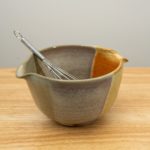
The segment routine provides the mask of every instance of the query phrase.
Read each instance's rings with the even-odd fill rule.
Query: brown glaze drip
[[[112,54],[110,53],[96,52],[96,55],[95,56],[92,70],[91,77],[96,77],[104,75],[109,73],[116,69],[118,66],[120,61]]]

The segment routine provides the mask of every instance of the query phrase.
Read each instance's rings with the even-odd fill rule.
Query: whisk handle
[[[28,42],[28,39],[27,41],[24,37],[22,40],[21,38],[21,42],[33,52],[39,59],[43,60],[45,57],[37,50]]]
[[[45,58],[32,44],[25,38],[23,36],[20,32],[14,31],[15,36],[19,39],[20,39],[21,42],[29,49],[41,60],[43,61]]]

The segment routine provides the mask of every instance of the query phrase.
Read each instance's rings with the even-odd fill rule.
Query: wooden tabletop
[[[53,150],[57,149],[62,150],[78,150],[76,149],[85,150],[150,150],[150,68],[125,68],[123,78],[118,97],[115,103],[109,113],[108,113],[102,118],[98,120],[93,124],[81,127],[67,127],[59,125],[55,123],[49,119],[39,111],[35,105],[25,81],[20,79],[16,79],[15,74],[15,69],[0,69],[0,149],[7,149],[14,150],[12,149],[27,150],[44,150],[46,149]]]

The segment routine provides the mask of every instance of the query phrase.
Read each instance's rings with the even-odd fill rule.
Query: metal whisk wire
[[[15,36],[29,49],[30,49],[32,53],[34,53],[37,57],[38,58],[42,61],[45,66],[47,67],[48,71],[52,72],[52,73],[54,77],[54,78],[64,80],[62,79],[67,80],[74,80],[78,79],[64,70],[54,65],[44,56],[27,40],[20,32],[14,30],[14,32],[13,30]]]

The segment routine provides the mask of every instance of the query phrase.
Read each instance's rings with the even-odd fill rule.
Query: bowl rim
[[[110,52],[116,56],[120,61],[118,66],[112,71],[108,73],[98,77],[90,78],[86,79],[72,80],[61,80],[53,78],[50,78],[33,72],[27,73],[22,73],[20,76],[21,69],[23,69],[25,65],[31,58],[32,56],[33,58],[33,54],[31,54],[18,68],[17,66],[16,73],[16,77],[19,78],[26,78],[28,76],[33,76],[44,79],[55,82],[71,83],[86,82],[95,81],[105,79],[111,76],[119,71],[122,66],[123,66],[124,62],[128,62],[128,59],[123,57],[115,50],[109,48],[105,48],[98,45],[58,45],[56,46],[52,46],[39,50],[42,51],[40,52],[45,51],[49,49],[56,48],[69,47],[73,46],[76,47],[81,47],[94,48],[97,52],[97,49],[106,50]]]

